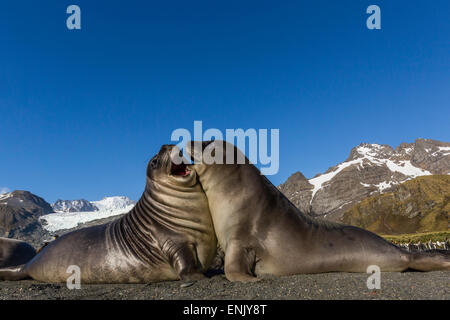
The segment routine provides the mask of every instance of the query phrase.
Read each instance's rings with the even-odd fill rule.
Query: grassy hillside
[[[450,175],[433,175],[431,176],[423,176],[406,182],[399,185],[391,192],[367,198],[344,213],[343,222],[348,224],[355,225],[379,234],[390,235],[421,233],[449,230],[450,194]]]
[[[391,242],[396,243],[417,243],[419,242],[426,243],[431,240],[433,242],[439,241],[443,242],[450,238],[450,231],[440,231],[438,232],[416,233],[412,234],[394,235],[381,235],[382,237]]]

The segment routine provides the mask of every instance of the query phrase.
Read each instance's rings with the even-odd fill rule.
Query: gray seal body
[[[20,265],[24,264],[32,259],[36,254],[36,250],[30,245],[23,241],[13,239],[5,238],[0,237],[0,268],[11,267]]]
[[[68,268],[73,265],[80,268],[81,283],[144,283],[180,279],[188,281],[201,278],[215,256],[217,241],[214,231],[206,197],[198,182],[195,171],[189,169],[183,164],[177,165],[172,162],[171,154],[175,147],[166,144],[155,157],[148,163],[146,187],[139,201],[131,211],[121,218],[110,223],[77,230],[64,235],[51,242],[29,262],[19,268],[0,269],[0,279],[13,280],[29,278],[44,282],[55,283],[65,282],[70,275]]]
[[[280,275],[331,272],[366,272],[369,265],[377,265],[383,271],[402,271],[409,268],[424,271],[450,269],[450,257],[444,252],[433,251],[420,253],[411,253],[396,246],[373,233],[357,227],[315,219],[302,213],[253,165],[247,159],[235,146],[223,141],[218,140],[211,142],[190,142],[185,149],[194,161],[193,169],[197,172],[202,186],[207,196],[216,234],[220,245],[225,253],[225,276],[232,281],[256,281],[256,276],[265,274]],[[226,153],[233,159],[232,164],[227,164]],[[223,158],[220,164],[210,159],[218,159]],[[238,159],[244,159],[244,162],[238,163]]]

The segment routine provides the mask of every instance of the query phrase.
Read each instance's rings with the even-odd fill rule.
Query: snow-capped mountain
[[[450,174],[450,143],[427,139],[418,139],[412,144],[403,143],[395,149],[387,145],[372,144],[364,143],[352,149],[349,156],[345,161],[310,179],[306,179],[300,172],[295,173],[284,183],[278,187],[292,202],[304,212],[316,216],[322,216],[331,220],[340,220],[344,211],[348,209],[366,197],[388,191],[394,186],[419,176],[439,174]]]
[[[51,205],[54,211],[57,212],[84,212],[95,211],[100,210],[90,202],[84,199],[74,200],[62,200],[58,199],[55,203]]]
[[[124,196],[115,196],[111,197],[106,197],[99,201],[93,201],[90,203],[101,211],[105,211],[118,210],[124,209],[132,205],[134,206],[136,202]]]
[[[118,210],[126,208],[131,205],[135,205],[135,202],[127,197],[123,196],[113,196],[111,197],[106,197],[101,200],[97,201],[88,201],[84,199],[76,200],[57,200],[52,206],[55,212],[59,213],[66,212],[82,212],[105,211]]]
[[[81,200],[66,200],[62,202],[67,206],[64,207],[65,211],[48,214],[40,217],[40,220],[46,230],[52,232],[60,230],[75,228],[77,225],[95,220],[107,218],[113,216],[124,214],[131,210],[134,206],[136,202],[124,196],[115,196],[111,197],[106,197],[101,200],[88,202],[93,210],[89,211],[72,211],[79,206]],[[88,205],[83,202],[86,206]]]

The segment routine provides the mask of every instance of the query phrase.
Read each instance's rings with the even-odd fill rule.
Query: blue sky
[[[146,162],[158,151],[161,144],[170,143],[171,132],[179,127],[193,130],[193,120],[202,120],[204,128],[269,128],[280,128],[280,172],[270,178],[274,184],[282,183],[292,173],[299,171],[310,177],[347,158],[351,148],[365,141],[396,146],[402,142],[412,142],[418,137],[449,141],[450,97],[450,1],[313,1],[82,1],[17,1],[3,2],[0,15],[0,188],[29,190],[51,202],[59,198],[96,200],[108,195],[123,195],[138,199],[144,188]],[[66,28],[66,8],[71,4],[80,5],[82,30],[71,31]],[[365,9],[373,3],[381,8],[381,30],[367,30]]]

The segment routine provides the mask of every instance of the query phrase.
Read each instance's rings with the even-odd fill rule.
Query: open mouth
[[[175,176],[185,176],[189,175],[190,171],[187,167],[186,164],[182,163],[177,165],[177,164],[172,163],[171,168],[171,174]]]

